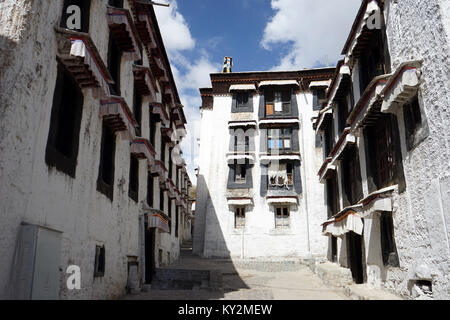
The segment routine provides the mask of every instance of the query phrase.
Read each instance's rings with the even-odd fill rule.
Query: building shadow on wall
[[[217,299],[224,298],[225,294],[249,288],[239,273],[232,258],[224,236],[224,232],[221,228],[217,211],[213,204],[207,184],[203,175],[197,176],[197,193],[195,217],[195,222],[193,238],[193,250],[189,252],[182,252],[180,263],[189,269],[196,270],[208,270],[212,271],[213,277],[219,277],[220,286],[220,290],[210,291],[208,295],[204,295],[199,299]],[[194,295],[193,299],[197,298]]]

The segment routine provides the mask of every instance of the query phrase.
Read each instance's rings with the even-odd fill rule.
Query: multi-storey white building
[[[321,150],[316,145],[316,139],[311,119],[317,115],[317,95],[313,95],[310,87],[327,85],[335,69],[312,69],[292,72],[248,72],[211,74],[212,89],[200,89],[203,102],[201,109],[201,134],[194,236],[194,253],[209,257],[253,258],[282,257],[304,257],[325,252],[326,242],[320,234],[320,221],[326,217],[323,201],[323,189],[315,177],[321,158]]]
[[[189,178],[177,147],[185,133],[185,118],[152,6],[135,0],[29,1],[2,1],[0,23],[0,111],[0,298],[40,299],[44,298],[83,299],[117,297],[150,281],[155,268],[178,258],[182,224],[190,213],[188,201]],[[78,288],[76,279],[69,287],[66,282],[78,267],[82,280]]]
[[[329,239],[328,259],[351,269],[355,282],[389,289],[406,297],[448,299],[450,291],[449,262],[450,251],[449,238],[449,176],[450,151],[449,147],[450,101],[449,56],[450,52],[449,31],[450,26],[448,1],[373,1],[363,1],[342,52],[344,59],[338,63],[335,75],[327,92],[327,101],[315,122],[318,135],[322,137],[324,155],[321,168],[318,172],[319,180],[324,183],[329,219],[323,223],[323,232]]]

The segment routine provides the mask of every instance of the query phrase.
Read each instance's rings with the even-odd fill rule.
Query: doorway
[[[357,234],[353,232],[348,232],[346,235],[347,252],[348,264],[349,264],[354,282],[361,285],[364,281],[362,253],[362,236]]]
[[[145,225],[145,283],[149,285],[152,281],[153,276],[155,269],[155,237],[156,231],[155,233],[156,228],[150,228],[149,230],[147,223]]]

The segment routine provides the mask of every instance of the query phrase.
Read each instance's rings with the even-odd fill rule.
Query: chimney
[[[232,73],[232,58],[230,57],[224,57],[224,61],[223,66],[222,73]]]

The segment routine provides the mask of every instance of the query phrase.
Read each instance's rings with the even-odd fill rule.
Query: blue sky
[[[202,87],[210,87],[209,73],[221,71],[223,57],[230,55],[233,59],[233,72],[277,70],[296,70],[315,67],[335,66],[359,7],[362,0],[229,0],[225,1],[209,0],[154,0],[161,3],[170,3],[170,8],[155,6],[156,14],[177,86],[188,122],[187,128],[188,136],[183,140],[182,147],[191,179],[196,184],[194,170],[197,166],[198,150],[197,140],[200,136],[200,108],[201,102],[198,89]]]

